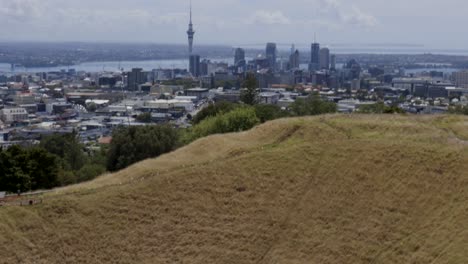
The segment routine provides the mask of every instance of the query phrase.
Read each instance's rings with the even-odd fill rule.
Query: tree
[[[139,115],[136,118],[137,121],[144,123],[149,123],[153,120],[152,119],[151,113],[143,113]]]
[[[95,112],[97,109],[98,108],[96,103],[92,102],[86,105],[86,107],[87,111],[90,112]]]
[[[8,150],[0,152],[0,168],[2,169],[2,173],[0,173],[0,182],[2,190],[12,192],[19,190],[23,192],[32,190],[52,188],[58,186],[58,166],[57,157],[49,153],[44,149],[40,148],[35,148],[25,149],[18,146],[11,146]]]
[[[40,146],[45,149],[49,152],[61,158],[63,162],[63,168],[69,170],[78,170],[85,165],[86,161],[86,157],[84,151],[83,152],[84,147],[79,141],[76,132],[68,134],[56,134],[44,137],[41,141]]]
[[[107,160],[107,169],[111,171],[119,170],[127,167],[135,163],[148,158],[152,158],[171,151],[177,146],[178,140],[178,133],[174,128],[168,125],[154,125],[156,126],[133,127],[121,127],[113,131],[112,139],[108,153]]]
[[[368,90],[364,89],[359,89],[361,90],[358,90],[356,94],[356,98],[359,100],[366,100],[369,94],[368,95]]]
[[[49,189],[58,186],[58,175],[57,175],[59,167],[58,166],[57,158],[55,155],[48,153],[45,149],[41,148],[32,148],[27,151],[28,162],[26,171],[23,172],[28,173],[32,180],[31,189]]]
[[[243,84],[243,88],[242,88],[240,97],[242,102],[249,105],[254,105],[258,103],[258,95],[257,84],[257,80],[254,74],[252,73],[248,73],[246,79]]]
[[[294,103],[290,105],[290,110],[293,116],[298,116],[317,115],[329,113],[333,113],[337,112],[337,106],[335,103],[322,100],[318,95],[312,95],[304,99],[302,98],[297,99]]]
[[[287,117],[288,113],[287,112],[282,110],[279,106],[273,105],[263,104],[259,104],[254,106],[255,112],[261,123],[280,118]]]

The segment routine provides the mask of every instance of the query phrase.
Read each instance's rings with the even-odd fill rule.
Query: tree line
[[[81,182],[93,179],[106,171],[105,162],[106,161],[105,150],[100,150],[92,151],[88,150],[79,141],[76,133],[68,134],[56,134],[43,137],[39,145],[29,148],[17,146],[13,146],[5,150],[0,150],[0,191],[17,192],[22,192],[41,189],[47,189]]]

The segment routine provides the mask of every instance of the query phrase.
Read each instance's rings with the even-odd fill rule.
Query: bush
[[[337,113],[337,106],[335,103],[322,100],[318,95],[313,95],[303,99],[299,98],[292,104],[291,104],[290,108],[292,115],[296,116],[300,116],[317,115],[329,113]]]
[[[119,170],[127,167],[135,163],[148,158],[152,158],[171,151],[177,146],[178,138],[178,134],[175,129],[168,125],[154,125],[156,126],[134,127],[120,127],[113,132],[112,139],[108,153],[107,160],[107,169],[111,171]]]
[[[219,114],[221,114],[229,112],[241,106],[240,105],[224,101],[220,102],[217,102],[206,107],[199,112],[193,117],[192,122],[193,124],[197,124],[209,117],[213,117]]]
[[[191,142],[199,138],[214,134],[219,134],[224,133],[244,131],[250,129],[256,125],[260,123],[260,121],[257,117],[255,113],[255,109],[251,107],[241,107],[233,110],[225,114],[221,114],[214,117],[210,117],[202,121],[202,122],[188,130],[182,137],[182,142],[186,144]]]
[[[464,115],[468,115],[468,107],[466,106],[456,105],[458,106],[453,106],[449,107],[448,112],[451,114],[457,114]]]
[[[273,120],[286,117],[289,115],[288,112],[281,110],[280,106],[263,104],[259,104],[254,106],[256,115],[259,119],[261,123],[262,123]]]
[[[83,166],[80,170],[76,172],[76,177],[78,182],[82,182],[91,180],[102,174],[106,172],[106,167],[103,166],[99,164],[88,164],[84,166]]]
[[[387,106],[382,102],[377,102],[379,103],[368,105],[364,105],[359,107],[357,111],[358,113],[362,113],[371,114],[371,113],[378,114],[390,114],[401,113],[405,113],[405,111],[397,106]]]

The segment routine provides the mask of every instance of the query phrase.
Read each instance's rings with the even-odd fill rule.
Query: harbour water
[[[150,71],[154,69],[188,69],[188,61],[185,59],[173,59],[171,60],[159,60],[137,61],[115,61],[93,62],[87,62],[75,65],[67,66],[45,67],[24,68],[19,66],[15,67],[15,73],[28,73],[51,72],[60,72],[58,71],[73,69],[77,71],[94,72],[115,72],[124,70],[125,71],[129,71],[133,68],[141,68],[146,71]],[[434,71],[438,71],[446,73],[451,73],[460,70],[458,69],[449,67],[431,68],[420,67],[422,68],[411,69],[407,69],[405,73],[414,73]],[[12,73],[11,65],[6,63],[0,63],[0,74]],[[230,58],[214,58],[216,59],[209,59],[214,62],[222,62],[232,64],[234,59]],[[299,68],[306,70],[309,66],[306,64],[301,64]],[[338,64],[337,67],[341,68],[342,64]]]
[[[46,67],[35,67],[33,68],[15,67],[15,73],[26,73],[49,72],[55,72],[63,70],[74,69],[77,71],[94,72],[114,72],[123,70],[128,71],[134,68],[141,68],[147,71],[160,68],[167,69],[177,68],[182,69],[188,69],[188,60],[184,59],[174,59],[172,60],[159,60],[137,61],[115,61],[93,62],[87,62],[75,65],[68,66]],[[6,63],[0,63],[0,73],[12,73],[11,65]],[[215,58],[210,61],[233,63],[233,58]]]

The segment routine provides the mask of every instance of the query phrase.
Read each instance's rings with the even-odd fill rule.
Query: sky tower
[[[190,0],[190,18],[189,27],[187,32],[189,45],[189,55],[192,55],[193,47],[193,40],[195,33],[194,29],[193,31],[192,16],[192,4]]]

